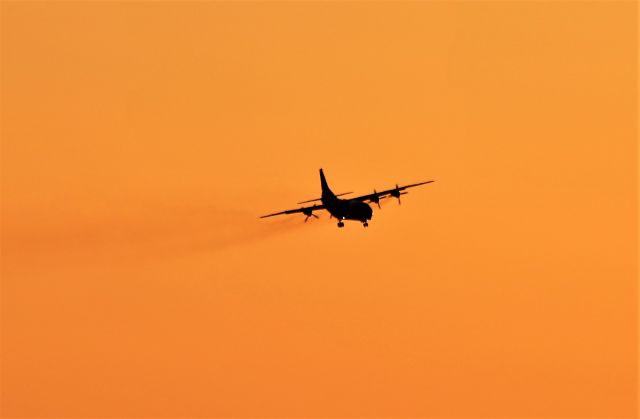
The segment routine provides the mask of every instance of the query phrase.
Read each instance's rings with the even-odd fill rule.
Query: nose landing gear
[[[368,222],[364,221],[366,222],[363,222],[363,227],[366,227],[364,228],[368,227]]]
[[[341,221],[340,220],[337,224],[338,227],[340,228],[344,227],[344,223]]]

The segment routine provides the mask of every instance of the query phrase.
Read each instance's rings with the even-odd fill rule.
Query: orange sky
[[[636,414],[637,288],[636,2],[237,2],[1,2],[2,268],[1,415],[6,416],[220,417],[224,416],[630,417]],[[340,230],[325,215],[304,225],[302,215],[260,221],[258,215],[294,207],[296,202],[319,196],[318,168],[323,167],[334,190],[360,193],[433,178],[437,181],[375,211],[368,230],[353,221]]]

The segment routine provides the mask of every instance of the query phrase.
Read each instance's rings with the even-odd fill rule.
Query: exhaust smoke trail
[[[49,265],[91,263],[95,261],[105,261],[113,258],[138,260],[144,262],[175,257],[187,257],[194,254],[215,253],[223,249],[270,238],[296,230],[320,225],[323,220],[310,219],[306,224],[302,216],[291,216],[270,220],[261,220],[256,215],[245,210],[200,206],[155,206],[137,211],[98,217],[57,216],[53,222],[34,223],[28,226],[13,226],[5,224],[2,237],[3,251],[8,259],[26,262],[18,265],[30,265],[42,261]]]

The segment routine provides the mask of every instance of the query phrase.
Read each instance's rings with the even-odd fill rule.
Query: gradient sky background
[[[2,229],[1,406],[3,416],[223,416],[632,417],[636,410],[637,292],[637,105],[637,6],[635,2],[260,2],[187,2],[1,2]],[[341,231],[325,215],[304,225],[302,215],[259,221],[258,215],[294,207],[297,201],[319,196],[318,167],[323,167],[334,190],[360,193],[433,178],[437,181],[375,211],[370,228],[349,222]]]

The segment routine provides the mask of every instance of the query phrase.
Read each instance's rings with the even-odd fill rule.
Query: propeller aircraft
[[[322,169],[320,169],[321,190],[322,194],[320,198],[299,202],[298,204],[310,203],[319,201],[320,203],[310,206],[287,210],[259,217],[264,218],[280,215],[300,213],[306,216],[305,223],[312,217],[319,218],[313,211],[327,210],[332,218],[335,217],[338,221],[337,226],[340,228],[344,227],[344,221],[349,220],[360,221],[364,227],[368,227],[368,222],[372,217],[373,211],[369,203],[375,203],[380,208],[380,200],[385,198],[392,197],[398,199],[398,203],[401,204],[400,196],[408,193],[406,189],[434,182],[433,180],[400,186],[397,183],[395,188],[378,192],[374,189],[372,194],[364,195],[349,199],[342,199],[338,197],[349,194],[350,192],[335,194],[329,187]]]

